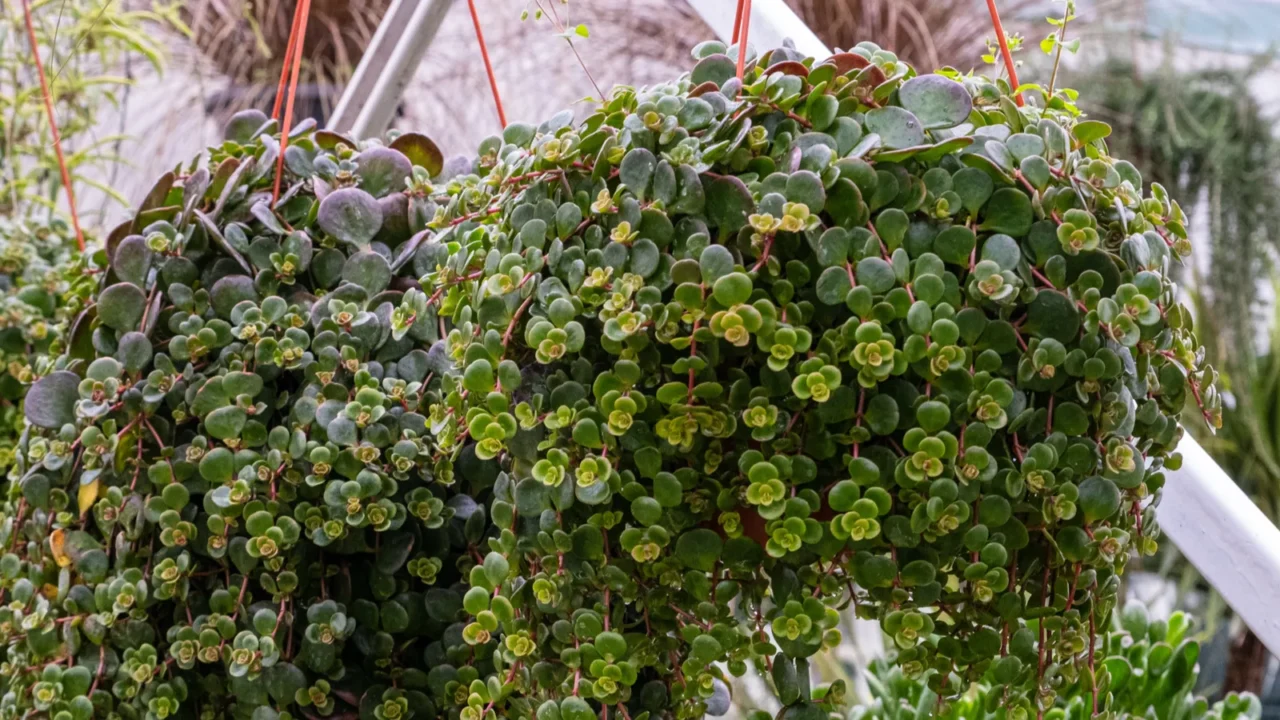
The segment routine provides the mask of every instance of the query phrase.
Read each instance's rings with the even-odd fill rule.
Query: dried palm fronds
[[[986,40],[994,38],[990,19],[984,7],[975,0],[787,0],[789,4],[826,44],[833,47],[847,48],[865,40],[873,41],[918,67],[934,68],[949,64],[966,70],[980,63],[980,57],[986,50]],[[1019,13],[1035,4],[1037,0],[1001,0],[1000,9],[1010,33],[1016,30],[1016,23],[1010,23]]]
[[[184,18],[194,33],[192,42],[218,72],[231,82],[231,89],[215,101],[230,110],[270,105],[283,64],[296,0],[191,0],[183,6]],[[320,110],[329,108],[357,65],[391,0],[313,0],[305,39],[301,81],[307,101],[320,104]]]

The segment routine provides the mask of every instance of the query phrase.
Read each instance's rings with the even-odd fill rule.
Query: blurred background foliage
[[[102,108],[120,104],[134,84],[127,71],[134,62],[145,63],[159,73],[165,48],[148,30],[162,26],[184,37],[190,33],[177,17],[177,5],[148,4],[130,8],[117,0],[38,0],[31,3],[33,25],[44,65],[73,183],[93,186],[127,207],[129,201],[110,186],[124,160],[119,151],[124,127],[113,133],[98,125]],[[6,0],[0,9],[0,215],[27,217],[37,213],[47,216],[55,208],[62,184],[49,134],[48,124],[20,4]]]

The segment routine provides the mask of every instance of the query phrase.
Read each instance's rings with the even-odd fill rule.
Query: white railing
[[[1161,529],[1273,653],[1280,656],[1280,530],[1259,510],[1195,440],[1187,436],[1178,448],[1185,460],[1181,469],[1170,474],[1156,513]],[[335,112],[329,127],[364,137],[381,134],[387,128],[406,87],[453,0],[394,0]],[[753,0],[749,38],[758,47],[777,47],[787,38],[804,54],[824,59],[832,52],[782,0]],[[712,30],[726,42],[731,35],[737,0],[687,0]]]

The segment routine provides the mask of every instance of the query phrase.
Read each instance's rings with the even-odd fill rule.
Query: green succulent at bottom
[[[1096,699],[1084,677],[1074,677],[1070,667],[1059,668],[1056,680],[1058,695],[1041,715],[1048,720],[1086,720],[1096,712],[1112,718],[1148,718],[1198,720],[1260,720],[1263,704],[1251,693],[1231,693],[1213,704],[1195,693],[1199,672],[1200,642],[1195,639],[1192,617],[1177,611],[1167,621],[1150,618],[1145,607],[1133,601],[1113,615],[1113,627],[1095,649],[1100,669]],[[985,720],[992,717],[1003,701],[1004,683],[1038,662],[1035,654],[1011,642],[1008,655],[994,664],[983,682],[975,684],[960,698],[943,703],[936,692],[944,677],[931,670],[911,677],[890,658],[873,661],[866,676],[871,694],[869,701],[852,708],[848,720],[916,720],[925,716],[942,720]],[[1009,708],[1006,717],[1012,720],[1028,720],[1037,717],[1037,710],[1028,704]]]

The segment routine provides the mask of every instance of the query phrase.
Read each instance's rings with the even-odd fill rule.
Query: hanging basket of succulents
[[[988,712],[1041,714],[1082,683],[1099,713],[1111,707],[1113,675],[1095,638],[1108,624],[1128,556],[1153,551],[1159,531],[1152,508],[1180,437],[1179,412],[1190,401],[1212,415],[1217,398],[1169,274],[1187,248],[1181,210],[1128,163],[1106,154],[1106,125],[1082,118],[1061,93],[1018,109],[1005,88],[975,75],[920,74],[869,42],[820,62],[785,47],[747,57],[739,80],[732,47],[700,44],[691,73],[652,88],[618,87],[582,122],[566,111],[538,125],[514,123],[480,145],[476,159],[447,163],[428,138],[411,132],[367,143],[302,124],[281,156],[278,125],[258,112],[237,115],[223,145],[161,179],[133,221],[108,241],[98,289],[70,332],[65,351],[29,392],[19,468],[4,501],[1,632],[7,648],[0,716],[282,718],[694,718],[728,711],[730,676],[762,673],[791,720],[845,712],[844,684],[810,687],[809,658],[838,644],[841,609],[880,622],[903,673],[946,700],[983,681]]]

